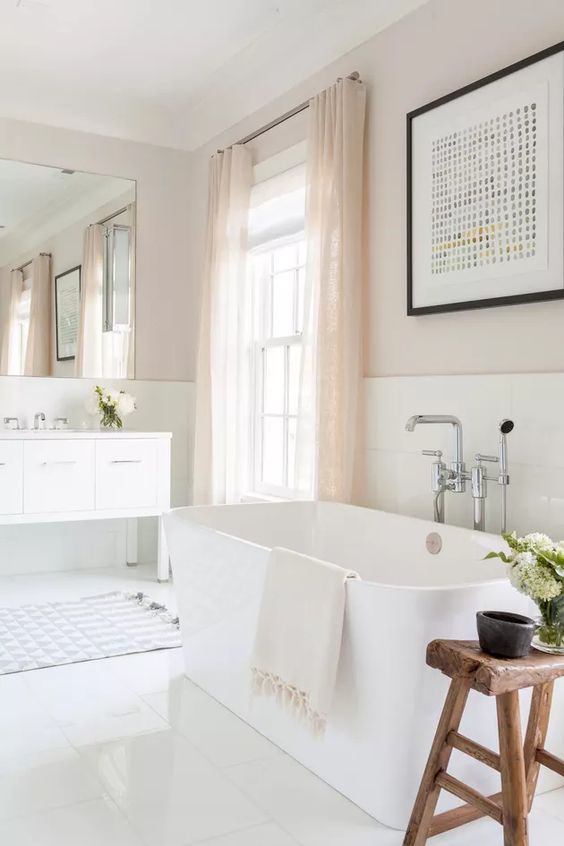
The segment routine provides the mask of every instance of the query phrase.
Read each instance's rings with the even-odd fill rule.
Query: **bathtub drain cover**
[[[440,535],[436,532],[432,532],[427,535],[425,542],[426,546],[429,553],[436,555],[441,551],[442,547],[442,539]]]

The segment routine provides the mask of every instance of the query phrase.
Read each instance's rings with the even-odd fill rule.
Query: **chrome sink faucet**
[[[473,529],[481,531],[485,531],[485,505],[488,481],[496,482],[501,488],[501,532],[505,533],[507,526],[507,489],[510,479],[507,466],[507,442],[506,437],[514,428],[514,422],[505,418],[499,425],[499,457],[477,453],[475,457],[475,463],[470,472],[466,471],[463,454],[463,443],[462,424],[457,417],[450,415],[414,415],[408,419],[405,427],[407,432],[413,432],[418,424],[450,424],[453,428],[453,456],[449,468],[442,460],[442,450],[423,450],[424,455],[432,456],[437,459],[432,466],[432,489],[434,496],[434,520],[440,523],[444,523],[444,492],[464,493],[466,489],[466,482],[470,481],[473,500]],[[488,476],[483,465],[487,462],[500,464],[497,477]]]
[[[44,412],[39,412],[34,415],[34,429],[37,430],[44,429],[45,427],[46,416]]]

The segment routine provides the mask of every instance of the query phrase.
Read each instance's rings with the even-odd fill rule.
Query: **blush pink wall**
[[[564,39],[564,2],[557,0],[473,0],[470,4],[461,0],[432,0],[288,93],[192,154],[190,182],[191,210],[190,286],[198,288],[205,209],[206,174],[209,155],[218,147],[233,142],[335,81],[336,77],[358,69],[368,88],[367,168],[367,304],[365,372],[367,376],[474,373],[545,372],[564,370],[564,301],[414,318],[406,316],[406,223],[405,116],[408,111]],[[292,132],[290,120],[280,135],[263,136],[256,150],[260,157],[304,136],[303,122]]]

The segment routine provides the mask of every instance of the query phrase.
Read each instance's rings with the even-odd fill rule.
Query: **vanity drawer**
[[[146,507],[156,506],[158,499],[158,445],[156,439],[133,439],[105,438],[98,441],[96,447],[96,509],[110,509]]]
[[[20,442],[0,441],[0,514],[17,514],[23,512],[23,444]]]
[[[95,509],[95,444],[92,440],[59,440],[24,441],[24,513],[48,513],[86,511]]]

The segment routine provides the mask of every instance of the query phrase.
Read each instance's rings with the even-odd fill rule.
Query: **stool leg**
[[[537,749],[544,748],[548,728],[554,685],[554,681],[534,687],[531,703],[531,706],[524,747],[525,768],[527,781],[528,802],[530,811],[533,803],[540,770],[540,765],[536,760]]]
[[[434,783],[439,772],[447,768],[453,749],[445,742],[450,731],[456,731],[459,727],[468,696],[469,690],[469,683],[467,679],[454,678],[451,683],[419,789],[403,844],[403,846],[424,846],[428,838],[429,827],[435,811],[441,788]]]
[[[503,806],[504,841],[505,846],[528,846],[528,801],[520,718],[519,695],[516,690],[496,697],[500,747]]]

